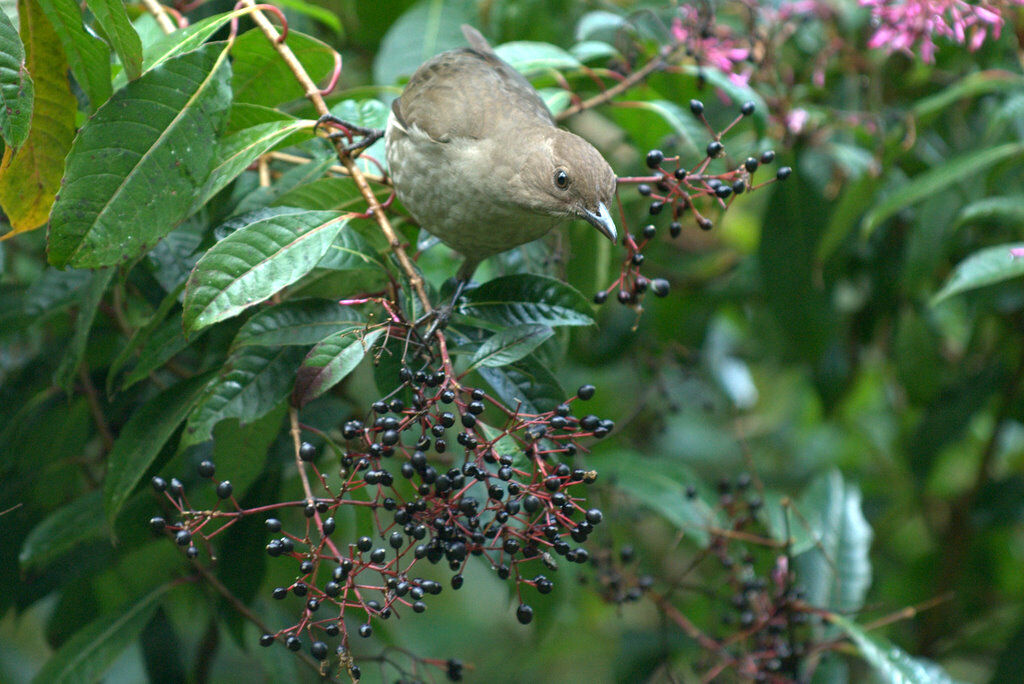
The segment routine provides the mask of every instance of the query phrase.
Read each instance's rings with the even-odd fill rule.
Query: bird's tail
[[[467,24],[462,24],[461,29],[463,34],[472,49],[480,53],[487,55],[493,55],[495,54],[491,46],[483,35],[475,28]]]

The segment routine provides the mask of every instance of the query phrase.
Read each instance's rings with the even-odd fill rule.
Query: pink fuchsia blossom
[[[734,84],[747,85],[753,70],[746,61],[750,54],[749,48],[744,46],[724,27],[718,31],[710,30],[699,16],[698,11],[692,6],[686,5],[680,8],[680,14],[672,20],[671,33],[674,40],[679,43],[686,44],[695,57],[702,63],[710,64],[725,73]]]
[[[871,8],[872,22],[877,27],[868,44],[869,48],[882,48],[890,53],[898,51],[913,56],[915,47],[925,62],[934,63],[936,48],[935,35],[960,44],[966,44],[971,51],[979,49],[991,32],[992,38],[998,38],[1004,22],[1000,9],[1009,4],[1024,5],[1024,0],[1004,0],[1000,2],[982,2],[970,4],[964,0],[859,0],[860,4]]]

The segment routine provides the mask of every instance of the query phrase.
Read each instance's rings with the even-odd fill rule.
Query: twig
[[[577,103],[571,106],[557,115],[556,120],[561,121],[576,114],[608,102],[616,96],[641,82],[648,76],[664,66],[674,58],[677,51],[681,50],[684,46],[676,45],[665,50],[642,67],[611,87],[588,99]]]
[[[114,444],[114,439],[106,422],[99,400],[97,391],[91,380],[86,369],[86,365],[82,363],[79,369],[79,378],[83,386],[91,414],[98,430],[106,452],[110,452]]]
[[[176,30],[175,25],[168,16],[165,8],[160,3],[155,0],[142,0],[144,5],[149,12],[154,17],[161,29],[165,34],[169,34]]]

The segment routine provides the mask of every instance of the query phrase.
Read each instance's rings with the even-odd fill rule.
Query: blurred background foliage
[[[711,510],[720,507],[716,486],[748,474],[776,513],[795,501],[791,525],[808,533],[862,526],[821,568],[802,558],[811,597],[840,610],[827,585],[848,572],[867,589],[846,616],[863,624],[885,621],[875,633],[967,682],[1024,680],[1024,396],[1024,291],[1008,249],[1020,238],[1024,201],[1024,78],[1014,29],[974,51],[941,44],[935,64],[867,49],[869,12],[853,2],[818,2],[778,44],[745,4],[723,1],[696,4],[769,53],[744,86],[733,86],[690,58],[680,69],[656,74],[616,100],[645,106],[603,106],[569,119],[566,124],[595,142],[621,176],[644,175],[647,149],[686,156],[704,147],[685,111],[689,99],[700,98],[714,127],[731,122],[744,92],[757,94],[760,120],[741,123],[725,140],[732,159],[771,150],[795,171],[789,180],[737,198],[709,233],[687,222],[679,238],[668,238],[668,216],[652,217],[632,184],[619,187],[626,224],[633,233],[652,220],[660,234],[645,251],[644,274],[672,282],[668,298],[645,298],[642,314],[612,301],[596,309],[599,325],[558,335],[542,349],[564,387],[598,386],[590,410],[616,421],[616,431],[584,461],[601,473],[601,486],[590,491],[606,520],[592,547],[634,546],[638,570],[664,583],[681,574],[705,543],[685,493],[693,485]],[[107,371],[126,341],[124,331],[102,306],[88,334],[82,378],[100,389],[100,407],[79,387],[68,394],[53,384],[88,293],[89,275],[45,269],[43,230],[0,243],[0,587],[0,681],[25,681],[83,626],[181,573],[181,557],[169,543],[150,541],[144,523],[155,507],[147,493],[134,499],[113,530],[95,518],[93,496],[107,450],[93,415],[100,410],[116,433],[142,401],[140,392],[102,393]],[[612,606],[600,599],[590,568],[562,567],[556,591],[533,602],[537,618],[528,628],[515,623],[507,586],[482,564],[469,563],[464,589],[439,596],[428,615],[377,625],[374,638],[423,657],[462,658],[472,681],[697,681],[705,655],[649,601]],[[517,0],[323,0],[314,4],[282,3],[292,28],[340,49],[345,64],[335,101],[391,100],[414,68],[435,52],[461,45],[460,23],[477,25],[494,44],[528,40],[558,46],[579,60],[584,40],[609,46],[593,62],[642,60],[669,39],[671,8],[662,3]],[[290,681],[312,676],[281,649],[253,649],[259,632],[194,582],[178,586],[105,674],[110,681],[182,681],[208,656],[210,681]],[[613,281],[622,254],[573,225],[545,246],[534,246],[486,264],[476,279],[522,270],[557,273],[588,296]],[[259,436],[227,420],[215,432],[219,470],[255,482],[247,500],[266,500],[297,488],[279,413]],[[225,542],[217,572],[245,601],[274,624],[294,621],[268,595],[291,572],[263,554],[264,534],[259,524]],[[674,604],[709,635],[728,634],[729,586],[722,569],[703,565],[690,573]],[[362,369],[338,392],[304,411],[303,422],[328,428],[364,411],[376,395],[369,369]],[[196,368],[229,342],[236,329],[218,329],[179,352],[182,363]],[[863,681],[869,666],[828,656],[815,681]],[[436,288],[455,270],[456,259],[438,246],[418,262]],[[557,86],[545,47],[524,51],[542,62],[530,79],[540,88]],[[249,172],[211,202],[210,212],[255,183]],[[240,455],[254,439],[270,451],[253,469]],[[151,296],[128,301],[130,324],[146,316]],[[188,14],[191,22],[231,7],[211,1]],[[395,671],[365,665],[366,681],[395,680]],[[573,86],[593,87],[580,69],[561,68]],[[141,36],[156,29],[144,14],[135,19]],[[839,499],[842,522],[822,522]],[[380,122],[385,108],[366,105]],[[308,116],[300,100],[290,111]]]

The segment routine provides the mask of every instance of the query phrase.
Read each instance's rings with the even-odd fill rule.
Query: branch
[[[389,248],[396,257],[402,270],[408,279],[427,313],[433,309],[424,288],[422,279],[416,271],[409,257],[402,248],[402,244],[390,223],[382,207],[364,175],[350,155],[344,150],[344,146],[340,140],[333,141],[339,159],[363,196],[368,206],[368,212],[375,220],[388,241]],[[326,115],[330,113],[319,89],[286,43],[280,41],[280,33],[261,11],[254,8],[256,3],[252,0],[241,0],[240,4],[251,9],[251,17],[271,43],[302,86],[306,96],[311,102],[319,115]]]

